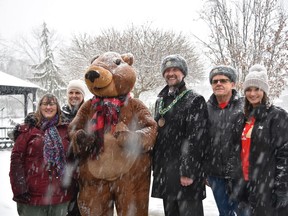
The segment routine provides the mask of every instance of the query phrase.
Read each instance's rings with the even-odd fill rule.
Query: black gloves
[[[30,194],[27,192],[24,193],[16,196],[15,195],[14,199],[16,202],[25,203],[29,203],[31,198]]]

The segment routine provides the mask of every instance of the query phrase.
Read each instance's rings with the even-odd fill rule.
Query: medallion
[[[158,125],[159,127],[163,127],[165,124],[165,120],[162,116],[158,121]]]
[[[162,97],[159,103],[159,113],[161,116],[161,117],[158,121],[158,125],[159,127],[163,127],[165,124],[165,120],[163,116],[165,115],[165,113],[169,111],[187,92],[189,92],[191,91],[187,89],[184,91],[173,100],[171,104],[169,104],[165,109],[164,106],[163,98]]]

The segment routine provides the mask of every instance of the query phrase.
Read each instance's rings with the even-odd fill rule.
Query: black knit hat
[[[212,84],[212,80],[214,76],[218,75],[222,75],[227,76],[230,80],[230,81],[235,83],[237,79],[236,70],[232,67],[231,66],[219,65],[221,66],[217,66],[213,68],[210,72],[209,77],[210,84]]]
[[[186,61],[183,57],[178,54],[174,54],[176,55],[171,55],[167,56],[162,60],[161,67],[161,72],[163,76],[165,71],[165,70],[172,67],[175,67],[180,69],[184,75],[185,76],[187,75],[188,71],[188,69]]]

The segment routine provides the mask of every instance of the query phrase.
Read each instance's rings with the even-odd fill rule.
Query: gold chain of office
[[[165,108],[162,107],[164,106],[163,97],[161,100],[159,104],[159,114],[162,116],[172,108],[186,93],[190,91],[191,90],[186,90],[184,91],[175,98],[170,105]]]

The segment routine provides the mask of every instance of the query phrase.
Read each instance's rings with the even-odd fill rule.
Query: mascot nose
[[[91,82],[95,82],[93,81],[101,76],[100,75],[97,71],[90,71],[85,74],[85,79],[87,79],[91,81]]]

